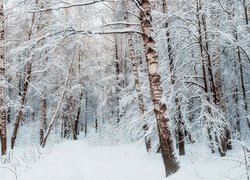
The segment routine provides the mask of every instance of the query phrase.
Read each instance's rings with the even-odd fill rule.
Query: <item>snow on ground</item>
[[[16,170],[18,180],[165,180],[164,173],[164,169],[160,154],[147,154],[143,146],[136,143],[122,145],[104,146],[95,146],[87,144],[86,141],[80,140],[78,141],[66,141],[53,147],[50,153],[42,154],[40,159],[31,164],[24,170],[18,171]],[[247,179],[241,175],[244,173],[244,167],[239,167],[239,164],[234,161],[220,158],[219,157],[215,158],[214,155],[203,153],[193,153],[196,151],[188,151],[188,156],[178,157],[181,163],[181,170],[177,173],[167,178],[167,180],[234,180]],[[0,168],[0,180],[16,180],[16,176],[7,169]],[[1,168],[5,165],[0,164]]]

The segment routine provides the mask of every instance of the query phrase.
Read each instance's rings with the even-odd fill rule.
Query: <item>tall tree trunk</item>
[[[221,64],[220,53],[221,55],[219,44],[220,43],[216,40],[219,39],[218,35],[214,35],[215,44],[213,44],[214,49],[217,49],[212,54],[213,76],[214,74],[214,93],[216,98],[214,99],[214,103],[218,106],[225,115],[226,117],[227,112],[227,108],[225,99],[223,99],[223,87],[222,89],[223,84],[222,75]],[[225,152],[228,150],[226,149],[230,150],[232,149],[231,138],[231,133],[227,124],[223,127],[224,131],[224,135],[220,135],[221,145],[222,151]],[[218,21],[218,19],[220,18],[216,17],[216,21]],[[210,68],[212,72],[212,67],[210,67]]]
[[[214,75],[213,71],[212,60],[210,53],[210,51],[208,41],[208,36],[207,25],[206,20],[204,15],[201,15],[201,20],[203,27],[204,32],[204,36],[205,46],[202,47],[204,48],[206,53],[207,66],[208,78],[209,76],[210,91],[213,95],[213,100],[214,104],[218,105],[225,114],[226,112],[226,107],[224,103],[222,101],[221,103],[222,84],[221,86],[222,81],[221,80],[220,69],[218,66],[219,70],[216,75],[218,75],[217,80],[218,80],[217,84],[218,86],[216,87]],[[226,147],[226,141],[224,136],[216,134],[218,133],[216,132],[214,133],[215,137],[215,140],[218,146],[218,150],[220,154],[222,157],[226,155],[227,148]],[[225,134],[224,131],[225,131],[225,127],[221,127],[223,134]],[[219,95],[220,95],[220,97],[216,96]]]
[[[215,88],[216,98],[215,104],[218,105],[225,115],[226,115],[227,111],[226,103],[224,99],[222,99],[223,97],[222,81],[221,68],[220,58],[218,57],[214,59],[213,63],[215,67],[214,75],[215,83]],[[221,139],[222,151],[230,150],[232,149],[231,140],[231,134],[229,129],[227,125],[224,128],[224,136],[221,136],[220,139]]]
[[[237,44],[237,50],[236,48],[239,63],[240,73],[240,81],[243,97],[244,107],[246,118],[247,124],[250,131],[250,120],[248,116],[248,107],[247,96],[245,84],[245,79],[244,74],[243,63],[242,61],[240,48]],[[238,35],[236,31],[235,34],[236,41],[238,44]]]
[[[116,87],[115,94],[115,103],[112,111],[116,111],[112,113],[117,116],[117,123],[121,122],[120,121],[119,102],[120,104],[120,89],[119,89],[121,85],[120,75],[121,73],[120,60],[121,60],[119,56],[119,52],[118,37],[119,36],[115,35],[115,62],[116,60],[115,64],[116,78],[116,82],[118,87]]]
[[[3,0],[0,0],[0,83],[1,81],[0,90],[0,128],[1,146],[1,154],[4,155],[6,154],[7,149],[7,145],[6,140],[7,142],[6,131],[6,116],[5,97],[5,83],[6,79],[5,72],[5,51],[3,46],[4,38],[5,40],[4,23],[4,17]]]
[[[154,108],[154,112],[156,117],[157,124],[161,150],[162,150],[162,155],[165,167],[166,177],[178,171],[179,165],[175,156],[174,151],[172,139],[170,131],[168,124],[168,119],[165,114],[167,109],[166,104],[162,102],[162,96],[163,92],[162,88],[161,77],[158,73],[158,67],[157,54],[155,50],[155,42],[152,36],[153,27],[152,26],[151,6],[149,0],[141,0],[140,3],[141,7],[140,8],[140,17],[142,32],[142,36],[144,44],[146,58],[149,74],[149,80],[151,93],[151,97]]]
[[[234,67],[236,68],[239,63],[240,82],[241,90],[242,90],[244,107],[245,113],[244,113],[247,123],[249,129],[250,131],[250,120],[248,114],[248,108],[247,95],[245,85],[244,68],[242,60],[240,46],[238,45],[239,43],[239,39],[237,30],[234,26],[234,30],[232,31],[232,35],[233,35],[236,41],[236,51],[238,63],[236,60],[234,63]],[[238,110],[236,109],[237,120],[236,123],[236,129],[238,132],[239,137],[238,137],[240,140],[240,135],[241,131],[240,126],[240,116]],[[248,25],[248,16],[247,5],[245,0],[243,0],[243,4],[245,19],[246,25]],[[237,86],[235,90],[234,99],[237,107],[238,104],[239,98],[238,92],[239,93],[240,91]],[[233,8],[232,12],[230,13],[228,13],[228,19],[233,22],[233,18],[235,17],[235,8]],[[230,5],[228,6],[235,7],[238,5],[234,4],[234,1],[231,1],[232,2],[228,4]],[[237,72],[236,73],[237,75]]]
[[[236,131],[237,139],[240,140],[241,138],[241,121],[239,109],[239,87],[238,82],[236,82],[234,83],[233,94],[233,98],[235,106],[235,114],[234,118],[236,119],[235,122],[236,122],[234,126]],[[235,13],[235,7],[234,0],[229,0],[227,4],[227,9],[231,9],[232,7],[231,13],[228,13],[228,17],[227,17],[230,22],[233,22],[233,18]],[[233,63],[234,71],[234,75],[237,76],[238,76],[237,66],[238,64],[238,60],[240,57],[240,50],[238,46],[237,46],[236,50],[238,58],[238,59],[236,58]],[[235,37],[237,45],[238,43],[238,38],[237,34],[236,29],[232,31],[232,35]]]
[[[145,139],[144,137],[147,152],[149,152],[151,148],[151,139],[149,135],[148,134],[148,124],[146,121],[144,116],[145,108],[144,102],[141,90],[141,86],[139,78],[138,66],[136,60],[136,56],[133,44],[133,41],[132,34],[129,34],[128,37],[129,37],[128,42],[129,48],[132,64],[133,73],[134,77],[135,85],[135,89],[137,93],[137,97],[140,111],[142,118],[143,116],[144,126],[143,124],[144,133]]]
[[[196,5],[198,16],[197,15],[198,21],[198,28],[199,40],[198,38],[199,44],[200,53],[202,68],[202,74],[204,85],[204,90],[206,94],[208,102],[209,100],[210,102],[210,98],[208,96],[208,87],[207,78],[206,63],[207,65],[205,54],[203,47],[204,45],[202,35],[202,23],[201,12],[201,7],[200,3],[202,3],[198,0],[196,0]],[[212,153],[215,153],[213,140],[211,132],[212,132],[212,127],[210,122],[207,122],[207,121],[206,117],[204,117],[206,122],[208,135],[210,143]],[[208,107],[208,112],[210,112],[210,110]]]

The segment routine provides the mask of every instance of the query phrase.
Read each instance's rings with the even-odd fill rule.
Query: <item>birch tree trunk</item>
[[[149,80],[151,93],[151,97],[154,107],[154,111],[156,118],[159,136],[161,151],[162,149],[162,155],[165,167],[166,177],[178,171],[179,165],[175,156],[174,151],[172,139],[168,124],[168,119],[165,114],[167,109],[166,104],[162,102],[162,96],[163,92],[162,88],[161,77],[158,72],[158,67],[157,54],[155,48],[155,42],[152,36],[153,27],[152,26],[151,6],[149,0],[141,0],[140,3],[141,7],[140,8],[140,18],[142,31],[142,35],[145,51],[146,58],[149,74]]]
[[[0,83],[1,81],[0,90],[0,127],[1,145],[1,154],[4,155],[5,155],[7,150],[7,146],[6,139],[7,141],[6,132],[6,116],[5,97],[5,79],[6,81],[5,73],[5,51],[3,45],[5,33],[4,30],[4,17],[3,0],[0,0]]]

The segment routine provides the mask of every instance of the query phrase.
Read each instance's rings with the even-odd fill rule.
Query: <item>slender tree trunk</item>
[[[77,135],[79,135],[79,126],[80,118],[81,108],[81,104],[83,97],[84,93],[82,91],[80,95],[78,107],[77,114],[75,122],[74,133],[74,137],[75,135],[74,139],[77,140]]]
[[[76,101],[73,98],[73,96],[70,96],[69,100],[68,98],[68,113],[69,129],[70,135],[73,140],[77,140],[77,136],[75,128],[76,126],[75,110]]]
[[[70,77],[70,73],[72,68],[73,62],[74,57],[73,57],[70,63],[69,68],[67,73],[68,73],[64,84],[64,88],[60,99],[57,107],[51,120],[44,136],[43,142],[42,143],[42,147],[44,148],[46,144],[48,137],[51,131],[53,124],[54,126],[54,122],[55,122],[58,115],[58,113],[60,109],[64,98],[66,93],[66,91]]]
[[[4,17],[3,0],[0,0],[0,83],[1,81],[0,90],[0,128],[1,146],[1,154],[4,155],[6,154],[7,149],[7,145],[6,140],[7,142],[6,131],[6,118],[5,91],[6,91],[5,84],[6,79],[5,72],[5,51],[3,46],[4,38],[5,40],[4,21]]]
[[[202,3],[198,0],[196,0],[196,4],[198,16],[198,24],[199,44],[200,52],[202,67],[202,75],[204,83],[204,89],[205,93],[208,93],[207,73],[206,68],[206,64],[207,64],[205,55],[203,47],[202,29],[202,20],[200,10],[201,12],[201,7],[200,3]],[[212,153],[215,153],[213,140],[211,132],[212,132],[212,128],[211,123],[207,122],[206,116],[205,118],[204,116],[207,126],[207,130],[210,143]],[[210,101],[208,94],[206,94],[208,102],[209,101]],[[208,111],[210,112],[210,110],[208,107]]]
[[[86,120],[85,119],[84,126],[84,133],[86,138],[87,136],[87,135],[88,129],[87,131],[88,125],[87,126],[88,121]]]
[[[144,117],[145,108],[144,103],[143,97],[141,91],[141,86],[139,78],[138,65],[137,67],[136,57],[134,49],[133,42],[132,34],[129,34],[128,37],[129,37],[128,42],[131,59],[132,63],[133,75],[134,75],[135,87],[137,94],[138,102],[141,115],[143,118],[144,124],[143,126],[145,138],[145,143],[147,152],[149,152],[151,148],[151,139],[148,134],[148,128],[149,128],[147,123]]]
[[[180,156],[185,155],[185,140],[184,127],[184,123],[181,116],[181,112],[180,105],[178,105],[178,110],[177,125],[178,141],[179,154]]]
[[[198,21],[198,25],[200,49],[202,61],[203,76],[205,87],[205,91],[206,93],[211,92],[213,95],[213,102],[216,104],[220,103],[218,100],[215,83],[214,76],[212,69],[211,56],[209,51],[208,38],[207,26],[205,17],[201,12],[202,9],[201,6],[202,3],[201,0],[197,0],[196,3],[197,3]],[[226,150],[227,150],[224,136],[218,135],[217,132],[214,132],[214,137],[218,147],[218,150],[221,156],[225,156],[226,154]],[[212,153],[214,153],[214,148],[212,134],[211,134],[213,130],[212,131],[213,123],[209,122],[207,123],[208,133],[208,134],[212,150]],[[208,111],[210,115],[211,113],[211,108],[208,107]],[[207,99],[209,102],[211,101],[208,95],[207,94]],[[210,91],[209,92],[208,87],[210,87]],[[220,128],[224,129],[226,128],[222,127]],[[226,108],[222,107],[225,108],[221,110],[223,110]],[[204,43],[203,41],[204,38]]]
[[[149,0],[141,0],[140,3],[141,7],[140,16],[141,26],[143,34],[142,34],[145,50],[146,59],[149,73],[149,80],[151,93],[151,97],[154,107],[154,111],[156,118],[161,149],[162,151],[162,155],[165,167],[166,177],[178,171],[179,165],[176,159],[174,152],[173,144],[168,122],[169,121],[165,114],[167,109],[165,104],[161,101],[163,92],[162,88],[161,77],[158,73],[158,67],[157,54],[155,50],[155,42],[152,36],[153,27],[152,26],[151,6]]]
[[[46,128],[47,124],[47,101],[45,97],[47,96],[45,95],[43,99],[41,101],[41,117],[40,122],[41,120],[40,131],[40,144],[41,146],[44,138],[44,134],[46,130],[47,126]]]
[[[248,107],[247,96],[246,92],[245,83],[244,71],[242,61],[241,55],[240,48],[241,47],[237,46],[237,54],[239,63],[240,71],[240,82],[243,95],[244,108],[246,117],[247,124],[250,131],[250,120],[248,116]],[[236,42],[238,42],[238,35],[236,31],[235,34]]]
[[[237,46],[236,45],[236,49],[238,63],[236,61],[234,62],[234,66],[236,69],[237,65],[239,62],[240,78],[240,84],[243,96],[243,100],[245,113],[244,113],[247,123],[249,129],[250,131],[250,120],[248,114],[248,108],[247,95],[245,85],[244,68],[242,62],[241,52],[240,47],[238,44],[239,43],[239,39],[237,29],[234,29],[233,33],[232,34],[235,38]],[[239,137],[238,138],[240,139],[241,130],[240,127],[240,117],[239,112],[236,108],[236,114],[237,118],[236,123],[236,129],[238,133]],[[248,25],[249,21],[248,16],[247,5],[245,0],[243,0],[243,5],[245,17],[246,25]],[[241,91],[237,88],[239,87],[236,87],[234,96],[236,107],[238,104],[239,97],[238,93]],[[232,21],[235,15],[235,9],[234,7],[232,13],[230,13],[228,14],[228,18],[231,22]],[[229,5],[233,7],[237,5],[234,4],[234,1],[232,1]],[[237,75],[237,72],[236,73]]]
[[[204,36],[205,46],[202,47],[205,48],[206,52],[207,68],[208,75],[210,84],[210,90],[213,95],[213,100],[214,104],[218,105],[225,114],[226,112],[226,107],[223,101],[222,103],[221,101],[222,86],[220,67],[217,67],[218,71],[219,70],[216,75],[218,76],[217,78],[218,82],[217,83],[218,86],[216,87],[213,70],[212,61],[210,53],[210,51],[208,43],[208,36],[206,20],[204,15],[201,15],[201,20],[203,27],[204,32]],[[216,131],[215,133],[215,139],[218,146],[218,150],[220,154],[222,157],[226,155],[227,148],[226,147],[226,142],[225,137],[221,135],[217,135]],[[222,127],[220,128],[224,131],[225,127]],[[216,96],[219,95],[220,95],[220,97]]]
[[[73,131],[73,139],[75,140],[79,139],[77,137],[78,134],[79,136],[79,130],[78,129],[79,125],[79,121],[75,121]]]
[[[88,124],[87,126],[88,120],[88,93],[86,89],[85,94],[85,116],[84,129],[85,137],[87,137],[87,130]]]
[[[245,19],[245,20],[247,26],[249,24],[249,20],[247,7],[249,6],[249,2],[246,2],[246,0],[243,0],[243,4]]]
[[[26,73],[26,77],[23,87],[22,95],[21,96],[20,105],[16,118],[14,126],[14,128],[11,139],[11,149],[15,148],[14,147],[15,142],[17,134],[21,119],[22,119],[24,107],[25,106],[26,98],[28,90],[29,84],[31,79],[32,65],[30,61],[29,63],[27,63],[26,69],[27,69]]]
[[[177,107],[177,114],[174,118],[177,125],[176,130],[176,146],[179,150],[179,155],[185,155],[185,141],[184,128],[184,124],[181,113],[180,109],[181,109],[179,102],[179,99],[175,98],[175,107]],[[166,20],[165,25],[166,30],[167,44],[167,50],[169,62],[170,72],[170,82],[173,87],[175,85],[175,81],[174,62],[174,58],[170,39],[169,24],[168,20]],[[162,0],[162,10],[164,14],[166,14],[168,13],[167,2],[166,0]]]
[[[234,85],[233,93],[233,98],[235,106],[235,117],[236,124],[234,125],[236,130],[237,139],[240,140],[241,138],[241,120],[239,110],[239,90],[237,81]],[[228,4],[227,5],[228,7],[226,8],[231,9],[232,6],[233,8],[233,10],[231,10],[231,13],[228,13],[228,20],[231,22],[233,22],[234,13],[235,9],[234,7],[236,7],[234,3],[234,0],[229,0]],[[238,57],[238,59],[236,58],[233,63],[234,71],[234,75],[236,76],[238,75],[237,66],[239,57],[240,59],[239,47],[237,46],[236,50]],[[237,32],[231,34],[235,37],[236,41],[238,41],[238,39]],[[236,31],[235,29],[234,31]]]
[[[214,72],[213,71],[214,77],[214,91],[216,99],[215,98],[215,103],[223,112],[226,116],[227,111],[226,102],[224,98],[223,100],[223,89],[222,87],[223,83],[222,78],[221,63],[219,45],[217,41],[215,45],[212,45],[216,48],[216,52],[217,51],[213,57],[212,61]],[[222,135],[220,135],[221,145],[222,151],[225,152],[228,150],[226,149],[230,150],[232,149],[231,138],[231,133],[227,124],[223,127],[224,131],[224,136]],[[215,41],[220,37],[215,36]],[[211,69],[213,68],[211,67],[210,67]]]
[[[98,120],[97,113],[95,113],[95,128],[96,134],[98,131]]]
[[[237,139],[240,140],[241,140],[241,128],[240,115],[238,109],[239,103],[238,94],[239,92],[237,87],[234,89],[234,93],[233,97],[235,105],[236,117],[235,116],[236,120],[236,125],[235,130],[236,128]],[[234,85],[236,86],[238,85]]]
[[[116,34],[115,37],[115,62],[116,60],[115,64],[116,76],[117,86],[119,87],[116,87],[115,96],[115,103],[114,110],[111,110],[114,111],[115,109],[115,112],[114,112],[117,117],[117,123],[121,122],[120,121],[120,114],[119,110],[118,106],[119,108],[120,99],[119,95],[120,91],[119,89],[121,85],[120,75],[121,73],[120,60],[119,55],[118,38]]]

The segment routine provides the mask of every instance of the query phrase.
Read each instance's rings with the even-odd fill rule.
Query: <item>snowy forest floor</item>
[[[37,147],[31,150],[25,149],[25,154],[23,148],[17,149],[13,151],[4,159],[6,162],[5,164],[0,164],[0,179],[3,180],[86,180],[164,180],[164,169],[162,160],[160,154],[151,153],[151,154],[146,153],[143,144],[135,143],[109,146],[99,145],[91,145],[85,140],[79,140],[77,141],[66,141],[49,148],[41,149]],[[217,155],[213,155],[209,152],[202,149],[203,153],[199,153],[197,148],[187,149],[187,155],[182,157],[177,157],[181,165],[179,172],[167,178],[167,180],[233,180],[245,180],[244,169],[244,163],[234,160],[240,160],[241,156],[233,151],[225,158],[221,158]]]

